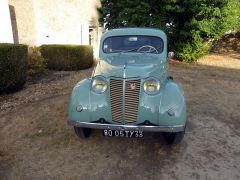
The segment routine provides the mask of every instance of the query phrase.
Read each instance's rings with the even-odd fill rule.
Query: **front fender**
[[[159,107],[159,124],[164,125],[185,125],[186,123],[187,116],[186,113],[186,106],[184,93],[182,89],[176,82],[172,80],[168,80],[165,85],[163,90],[161,99]],[[171,111],[171,113],[168,112]],[[172,114],[172,115],[169,114],[173,113]]]
[[[97,94],[91,91],[91,79],[84,79],[75,85],[75,86],[70,97],[69,108],[68,107],[69,115],[69,120],[75,121],[86,122],[90,122],[98,120],[101,118],[103,118],[107,120],[111,120],[110,103],[107,97],[107,96],[109,89],[104,93],[102,94]],[[76,109],[80,104],[82,107],[82,111],[78,112]]]

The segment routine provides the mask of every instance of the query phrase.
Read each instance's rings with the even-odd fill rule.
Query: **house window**
[[[94,42],[94,30],[91,28],[89,28],[89,45],[93,46]]]

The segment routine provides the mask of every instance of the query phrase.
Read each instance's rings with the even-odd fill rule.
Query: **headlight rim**
[[[98,75],[93,77],[92,76],[91,83],[91,91],[97,94],[102,94],[106,92],[108,88],[108,84],[107,80],[104,76]],[[97,80],[95,79],[99,79],[105,82],[106,83],[106,87],[104,91],[98,92],[94,90],[93,84],[94,80]]]
[[[143,89],[146,94],[152,96],[156,95],[160,93],[161,85],[161,81],[158,79],[154,77],[150,77],[146,78],[143,82]],[[146,90],[145,82],[146,84],[147,81],[151,81],[149,80],[153,80],[157,82],[158,83],[157,87],[157,91],[154,93],[148,93],[150,92]]]

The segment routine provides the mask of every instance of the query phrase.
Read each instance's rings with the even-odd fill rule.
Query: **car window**
[[[152,36],[142,36],[140,35],[136,36],[132,35],[130,36],[115,36],[106,38],[103,43],[103,52],[107,53],[126,52],[137,52],[142,53],[140,52],[149,53],[153,53],[158,54],[162,53],[163,49],[163,41],[160,37]]]

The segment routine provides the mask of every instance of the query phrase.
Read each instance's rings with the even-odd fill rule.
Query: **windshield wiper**
[[[140,47],[132,49],[126,51],[124,52],[128,52],[137,51],[139,48]]]
[[[112,53],[122,53],[135,51],[139,49],[140,48],[133,48],[135,49],[125,50],[116,50],[110,52]]]

